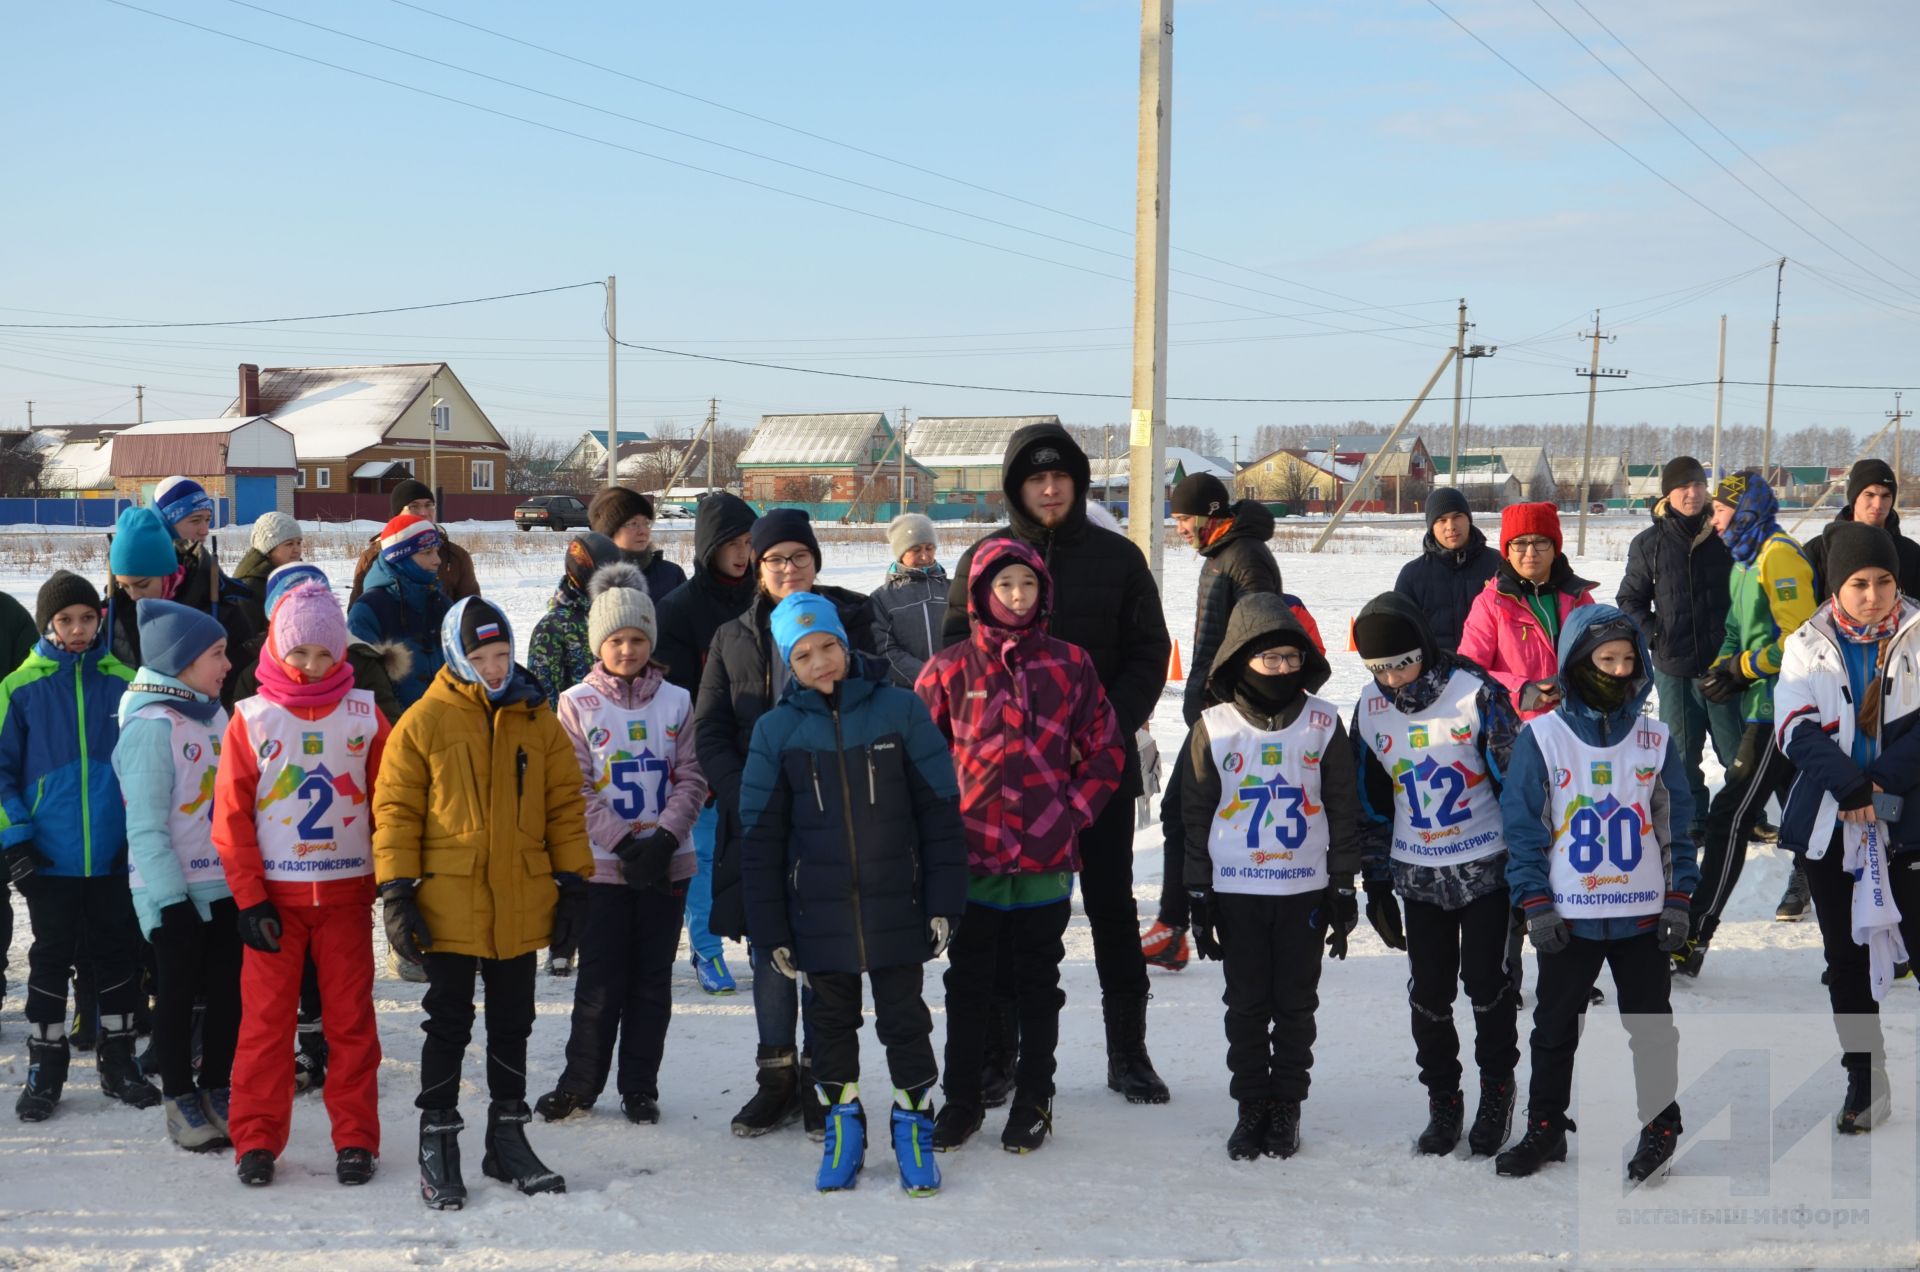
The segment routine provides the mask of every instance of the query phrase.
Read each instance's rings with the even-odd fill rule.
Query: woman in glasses
[[[1506,686],[1523,721],[1550,711],[1559,703],[1557,643],[1566,616],[1576,608],[1594,603],[1591,582],[1577,577],[1562,550],[1561,526],[1553,503],[1518,503],[1503,510],[1501,530],[1502,564],[1475,601],[1464,625],[1457,653],[1484,668]]]

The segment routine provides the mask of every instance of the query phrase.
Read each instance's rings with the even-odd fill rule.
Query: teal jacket
[[[211,837],[213,793],[211,786],[204,788],[205,810],[178,807],[174,798],[176,777],[172,722],[161,718],[134,718],[139,711],[154,705],[171,706],[196,719],[202,712],[212,735],[224,735],[228,717],[218,701],[195,693],[179,681],[147,667],[138,672],[119,703],[120,738],[111,760],[125,801],[128,855],[139,876],[132,895],[142,931],[150,933],[159,926],[161,911],[181,901],[191,901],[203,922],[211,919],[211,903],[232,896],[223,874],[213,879],[188,884],[176,850],[175,837],[192,827],[193,849],[209,856],[215,852]]]
[[[39,858],[36,867],[43,874],[62,877],[97,877],[126,871],[124,803],[111,760],[118,738],[118,705],[133,672],[107,651],[104,623],[100,641],[82,655],[69,654],[42,638],[20,667],[0,681],[0,846],[32,841]]]

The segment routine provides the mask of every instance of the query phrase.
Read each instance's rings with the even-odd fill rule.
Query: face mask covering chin
[[[1276,715],[1292,704],[1299,696],[1305,671],[1288,672],[1276,675],[1263,675],[1249,668],[1240,678],[1239,695],[1259,713],[1270,716]]]
[[[1604,672],[1590,662],[1585,662],[1574,669],[1570,676],[1582,698],[1599,711],[1610,714],[1625,705],[1634,685],[1635,676],[1620,677]]]

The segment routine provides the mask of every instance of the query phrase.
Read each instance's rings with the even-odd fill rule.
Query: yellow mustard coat
[[[375,789],[374,857],[377,880],[420,879],[416,899],[432,940],[428,951],[508,960],[547,947],[557,895],[555,872],[591,877],[593,864],[586,826],[581,771],[571,742],[535,684],[517,670],[505,701],[490,705],[483,686],[461,680],[443,667],[424,696],[403,715],[389,737]]]

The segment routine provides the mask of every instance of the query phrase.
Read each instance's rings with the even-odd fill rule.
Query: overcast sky
[[[681,4],[424,0],[128,0],[205,30],[101,0],[9,7],[0,30],[7,196],[0,200],[0,322],[215,321],[385,308],[619,277],[619,333],[642,344],[797,367],[1030,390],[1010,393],[866,382],[623,350],[619,370],[624,428],[698,424],[710,395],[736,424],[771,411],[881,409],[937,414],[1054,412],[1079,423],[1124,420],[1128,385],[1139,6],[1117,0]],[[1913,349],[1920,306],[1913,54],[1920,12],[1903,0],[1584,0],[1539,0],[1294,0],[1180,0],[1175,41],[1170,392],[1175,398],[1410,398],[1452,341],[1455,299],[1469,298],[1477,341],[1503,347],[1475,368],[1477,422],[1583,419],[1584,332],[1597,305],[1626,387],[1713,379],[1718,315],[1729,314],[1728,378],[1765,381],[1776,256],[1787,266],[1779,379],[1819,385],[1920,385]],[[598,287],[469,308],[239,329],[0,332],[0,423],[98,418],[131,419],[132,383],[148,384],[148,419],[217,414],[231,394],[235,366],[447,359],[500,426],[570,433],[604,424],[606,372]],[[1259,424],[1397,419],[1395,403],[1174,403],[1169,417],[1249,438]],[[1783,389],[1775,426],[1880,426],[1891,392]],[[1711,422],[1711,387],[1603,396],[1602,421]],[[1763,389],[1730,388],[1728,421],[1759,423]],[[1447,13],[1628,152],[1622,152],[1486,50]],[[278,11],[393,47],[385,50],[275,16]],[[442,96],[433,97],[286,55],[289,51]],[[443,12],[588,64],[447,22]],[[1702,147],[1684,139],[1604,68],[1609,66]],[[1448,419],[1450,399],[1426,407],[1421,422]]]

